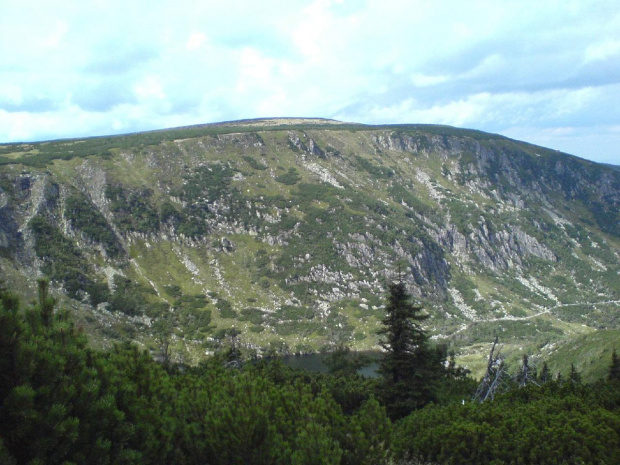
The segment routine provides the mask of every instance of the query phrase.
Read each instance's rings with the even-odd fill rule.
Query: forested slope
[[[89,349],[83,334],[75,326],[67,312],[56,308],[44,282],[39,288],[39,302],[24,309],[14,295],[4,289],[0,293],[0,460],[2,464],[105,464],[109,463],[140,464],[366,464],[411,463],[510,464],[617,463],[620,458],[620,367],[617,359],[613,379],[583,385],[576,377],[519,388],[515,385],[491,401],[480,403],[470,401],[475,381],[447,372],[434,393],[436,401],[393,423],[385,413],[392,406],[382,398],[377,380],[363,378],[346,368],[347,363],[333,364],[331,374],[315,374],[288,369],[276,360],[238,366],[229,364],[234,354],[226,350],[195,368],[158,363],[135,345],[119,345],[106,352]]]

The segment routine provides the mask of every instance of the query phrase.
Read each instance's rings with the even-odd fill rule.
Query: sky
[[[617,0],[249,0],[0,0],[0,142],[19,142],[113,134],[260,117],[320,117],[367,124],[412,123],[445,124],[497,133],[597,161],[620,165],[620,5]]]

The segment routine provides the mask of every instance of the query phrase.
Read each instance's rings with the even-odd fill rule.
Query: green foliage
[[[198,309],[206,307],[209,302],[206,296],[203,294],[187,295],[183,294],[175,301],[174,305],[181,309]]]
[[[569,375],[569,380],[572,384],[577,385],[578,385],[582,383],[582,378],[580,373],[575,366],[574,363],[571,363],[571,367]]]
[[[183,216],[171,202],[165,201],[160,204],[160,219],[161,223],[165,223],[169,222],[176,226],[185,218]]]
[[[323,379],[319,378],[324,384],[326,388],[345,414],[350,415],[357,411],[369,400],[374,399],[373,394],[377,384],[375,379],[363,377],[356,372],[343,371],[339,371],[323,375]]]
[[[411,303],[411,295],[407,292],[403,282],[390,284],[386,308],[386,316],[382,321],[383,327],[378,333],[384,337],[379,341],[385,352],[381,360],[379,370],[381,381],[379,388],[380,397],[386,406],[391,419],[398,419],[407,415],[414,409],[419,408],[436,399],[436,388],[439,379],[443,374],[442,354],[429,346],[429,337],[419,324],[429,317],[422,313],[422,307]]]
[[[110,309],[152,317],[153,326],[142,325],[143,319],[114,315],[115,321],[132,321],[131,334],[117,322],[101,330],[104,336],[135,338],[152,348],[167,337],[174,350],[190,349],[191,359],[221,345],[210,319],[228,318],[220,323],[248,329],[249,335],[228,336],[241,346],[260,344],[265,350],[272,340],[303,353],[327,342],[347,340],[362,348],[375,344],[375,327],[384,312],[375,293],[384,266],[399,255],[424,299],[447,295],[444,310],[441,300],[424,303],[434,317],[431,325],[435,334],[454,334],[453,342],[463,346],[485,342],[500,333],[509,350],[552,350],[548,364],[555,373],[560,367],[568,381],[571,360],[583,375],[582,383],[607,371],[612,344],[585,347],[577,355],[568,344],[551,346],[569,334],[588,333],[590,328],[615,328],[620,321],[613,303],[620,289],[617,265],[613,260],[616,243],[614,198],[592,198],[586,186],[617,185],[617,177],[544,151],[493,136],[441,127],[402,127],[389,134],[398,150],[378,151],[371,130],[384,137],[386,128],[340,126],[337,133],[299,135],[308,144],[310,137],[332,154],[331,143],[348,156],[321,160],[321,165],[337,176],[346,189],[311,182],[298,157],[286,149],[287,133],[263,132],[264,142],[241,127],[233,137],[217,138],[231,128],[193,128],[188,132],[169,131],[94,141],[65,141],[0,148],[7,161],[20,151],[28,164],[91,154],[114,157],[108,161],[90,160],[113,181],[108,194],[117,231],[133,244],[139,266],[157,286],[189,277],[173,258],[170,274],[150,274],[163,242],[149,239],[148,251],[139,238],[162,229],[197,240],[179,240],[174,252],[187,252],[199,268],[216,259],[226,279],[234,276],[233,295],[219,291],[236,306],[211,307],[198,295],[184,295],[181,289],[197,289],[192,281],[165,289],[161,298],[134,282],[120,282],[113,295],[94,273],[106,262],[97,256],[102,244],[110,258],[113,237],[90,229],[104,221],[90,200],[70,188],[66,204],[57,195],[46,198],[39,211],[51,230],[40,229],[39,257],[42,270],[81,301],[87,291],[93,303],[110,301]],[[393,416],[394,409],[385,393],[354,378],[346,368],[320,382],[346,415],[352,415],[373,392]],[[26,207],[31,188],[45,176],[51,180],[70,179],[79,162],[50,165],[48,174],[13,167],[0,184],[8,198]],[[467,382],[446,376],[435,382],[429,397],[440,403],[466,398]],[[467,329],[457,330],[463,323],[445,289],[458,288],[466,303],[493,322],[467,322]],[[60,230],[59,207],[76,235],[97,245],[92,251],[83,250]],[[536,243],[521,243],[517,227],[557,255],[558,262],[535,257]],[[352,297],[334,302],[327,318],[315,311],[317,302],[338,294],[335,288]],[[125,178],[121,169],[130,165],[116,153],[120,150],[133,156],[137,167],[148,152],[150,161]],[[265,171],[267,160],[279,169],[280,181],[297,169],[293,184],[277,183]],[[235,231],[235,250],[225,254],[220,240]],[[296,305],[265,313],[253,307],[272,307],[290,298]],[[207,289],[219,286],[212,273],[200,273]],[[442,252],[446,247],[469,251],[457,259]],[[415,182],[415,175],[422,170],[439,181]],[[531,275],[541,287],[524,285],[515,277]],[[144,148],[168,140],[179,140],[181,134],[204,137]],[[490,259],[499,269],[512,263],[504,273],[481,268]],[[347,460],[346,441],[337,436],[342,461]],[[465,237],[465,241],[452,229],[441,231],[448,219]],[[550,311],[538,317],[510,322],[510,316],[524,318],[546,310]],[[329,441],[315,447],[338,453]],[[417,146],[425,156],[399,151]],[[102,321],[89,315],[88,330]],[[545,296],[544,287],[552,290],[559,302]],[[14,258],[9,246],[2,251],[3,257]],[[233,179],[237,167],[246,176]],[[566,171],[558,181],[551,172]],[[97,268],[85,264],[94,256]],[[308,150],[306,144],[293,144],[297,149]],[[243,307],[249,295],[257,300]],[[460,176],[466,187],[453,182]],[[357,131],[353,138],[341,131]],[[140,218],[143,205],[148,214]]]
[[[222,134],[247,133],[254,139],[256,144],[264,145],[264,141],[253,126],[232,123],[225,125],[204,125],[115,136],[97,137],[80,140],[64,140],[27,144],[7,144],[0,147],[0,154],[24,153],[19,159],[0,157],[0,165],[21,163],[25,165],[42,167],[57,159],[69,160],[73,158],[92,156],[109,157],[111,153],[120,149],[127,150],[157,145],[167,141],[210,136],[215,137]],[[353,131],[396,130],[402,132],[435,134],[444,136],[451,135],[480,140],[506,140],[503,136],[476,131],[437,125],[387,125],[333,124],[312,124],[312,130],[337,131]],[[304,125],[284,125],[263,126],[260,131],[303,131],[309,128]]]
[[[143,314],[148,308],[149,296],[157,295],[153,289],[132,281],[118,274],[113,277],[114,285],[114,292],[109,300],[109,310],[114,311],[118,311],[130,316],[137,316]]]
[[[249,364],[239,369],[224,369],[222,355],[196,368],[157,364],[146,352],[126,343],[107,352],[91,351],[65,311],[55,309],[55,301],[48,296],[46,282],[40,283],[38,304],[21,313],[18,298],[3,288],[0,293],[0,462],[10,464],[30,463],[217,464],[307,464],[324,463],[350,465],[386,464],[404,460],[467,464],[498,463],[548,464],[563,463],[617,463],[620,458],[620,392],[614,382],[590,385],[548,382],[541,388],[531,385],[497,397],[494,402],[460,404],[461,392],[454,389],[444,405],[428,405],[393,425],[386,414],[386,407],[372,396],[376,381],[351,373],[349,363],[340,363],[350,355],[343,347],[334,359],[335,374],[313,374],[291,370],[278,361]],[[191,311],[206,303],[202,295],[180,297]],[[239,337],[238,331],[223,329],[221,337]]]
[[[97,370],[97,355],[86,348],[86,339],[74,327],[65,311],[54,313],[54,302],[47,294],[46,283],[41,281],[38,303],[20,318],[17,314],[17,306],[10,296],[3,295],[0,316],[2,332],[0,342],[0,364],[4,367],[0,395],[0,436],[3,446],[0,451],[11,455],[17,463],[44,463],[48,464],[81,463],[130,463],[140,454],[127,445],[133,430],[116,404],[114,395],[107,390]]]
[[[180,415],[184,420],[184,435],[189,439],[182,443],[183,451],[191,463],[229,464],[234,463],[316,463],[316,458],[323,454],[339,458],[341,450],[331,433],[334,424],[338,424],[340,416],[337,406],[329,398],[319,393],[315,396],[308,385],[277,385],[264,377],[254,375],[251,370],[233,376],[229,373],[205,373],[206,376],[189,376],[185,378],[181,392]],[[295,453],[304,449],[304,454]]]
[[[66,198],[65,207],[65,216],[72,226],[82,232],[86,237],[94,242],[101,244],[105,249],[109,257],[115,258],[123,253],[123,249],[114,233],[103,216],[86,197],[80,194],[75,194]]]
[[[592,213],[597,224],[601,230],[609,234],[617,237],[620,236],[620,211],[616,208],[611,208],[607,205],[598,201],[594,201],[589,203]]]
[[[301,183],[297,186],[297,190],[293,194],[296,196],[302,210],[306,210],[313,202],[318,201],[326,202],[330,204],[330,206],[336,206],[340,204],[339,195],[341,194],[340,190],[330,185],[320,184]]]
[[[190,207],[188,212],[185,212],[180,218],[180,223],[178,227],[178,233],[191,238],[203,237],[206,233],[206,227],[204,222],[201,218],[201,213],[192,214],[192,210],[194,210]]]
[[[42,261],[41,270],[47,277],[62,284],[70,297],[81,300],[85,293],[89,294],[91,304],[95,305],[108,300],[109,294],[106,285],[96,281],[92,278],[93,272],[87,261],[76,246],[48,221],[41,216],[36,216],[28,223],[35,240],[35,252]]]
[[[384,409],[377,400],[371,397],[359,409],[355,411],[351,420],[352,430],[348,437],[351,445],[345,452],[342,463],[347,464],[374,465],[373,464],[391,463],[392,452],[391,447],[392,425]]]
[[[410,188],[409,189],[400,184],[394,182],[390,188],[389,192],[393,199],[395,201],[399,203],[403,202],[417,213],[431,219],[436,222],[440,220],[435,209],[420,200],[419,197],[414,194]]]
[[[356,165],[370,174],[378,178],[390,178],[394,176],[394,170],[380,165],[375,164],[363,157],[356,155],[355,158]]]
[[[353,375],[370,363],[370,359],[362,354],[351,353],[350,347],[343,344],[340,344],[328,352],[323,357],[323,363],[327,366],[330,373],[335,374]]]
[[[267,321],[269,321],[278,335],[285,336],[295,334],[299,334],[305,336],[315,333],[320,334],[324,334],[321,323],[317,321],[313,321],[315,317],[315,313],[312,309],[305,307],[289,305],[282,305],[277,311],[266,315]]]
[[[248,308],[241,310],[241,314],[238,319],[241,321],[249,321],[256,325],[260,325],[263,321],[265,312],[259,309],[255,308]]]
[[[608,379],[611,380],[620,381],[620,359],[617,354],[615,348],[612,353],[611,359],[611,363],[609,367]]]
[[[228,318],[230,319],[237,318],[238,315],[236,311],[232,309],[232,305],[227,299],[219,298],[216,303],[216,307],[219,309],[221,318]]]
[[[314,312],[310,309],[303,307],[291,305],[282,305],[278,311],[273,313],[273,317],[279,321],[286,320],[293,320],[310,319],[314,318]]]
[[[328,144],[325,146],[325,152],[328,154],[338,157],[342,156],[341,155],[340,151]]]
[[[536,341],[546,341],[556,339],[563,335],[562,330],[554,326],[551,321],[539,318],[534,318],[529,320],[519,321],[505,320],[497,322],[477,322],[473,324],[462,334],[458,335],[460,343],[470,344],[479,343],[491,340],[497,335],[501,336],[502,340],[507,341],[521,341],[525,340]],[[514,311],[510,312],[515,316],[526,316],[522,313],[517,313]]]
[[[165,285],[163,288],[164,290],[169,296],[174,297],[180,297],[182,296],[182,292],[181,287],[175,284],[170,284],[172,285]]]
[[[191,238],[204,237],[208,231],[208,220],[216,218],[220,209],[225,209],[228,221],[236,220],[242,223],[252,224],[257,221],[256,216],[253,211],[248,212],[245,199],[236,188],[231,186],[234,171],[229,165],[220,163],[213,163],[198,167],[187,174],[183,178],[183,185],[171,193],[188,203],[180,212],[174,206],[162,207],[162,215],[166,214],[167,221],[173,225],[179,233]]]
[[[529,386],[482,404],[467,403],[463,405],[441,406],[431,406],[413,413],[397,426],[394,439],[394,452],[397,457],[431,462],[469,464],[500,463],[546,464],[569,463],[616,463],[620,458],[620,413],[617,403],[610,407],[596,397],[597,392],[604,393],[606,388],[592,388],[577,390],[571,387],[561,388],[555,383],[547,383],[544,388]]]
[[[274,179],[278,182],[289,186],[297,184],[301,178],[301,177],[295,168],[292,167],[284,174],[278,176]]]
[[[538,374],[537,379],[540,384],[544,384],[552,380],[552,375],[547,363],[548,362],[543,362],[543,366]]]
[[[243,158],[253,169],[261,171],[264,170],[268,169],[268,166],[263,164],[259,162],[254,158],[249,156],[243,156]]]
[[[178,429],[178,419],[175,412],[175,401],[178,397],[173,380],[160,364],[155,363],[148,353],[128,344],[124,344],[107,353],[102,354],[98,368],[102,382],[112,393],[118,407],[123,412],[125,420],[132,425],[131,434],[126,436],[127,445],[133,449],[139,451],[139,459],[132,463],[179,463],[179,456],[174,446],[180,439],[181,433]]]
[[[233,173],[232,169],[227,165],[215,163],[197,168],[184,178],[185,182],[180,193],[180,197],[184,200],[189,202],[208,201],[217,200],[229,192]]]
[[[210,309],[207,309],[203,307],[181,306],[178,310],[178,323],[185,331],[188,336],[192,336],[199,337],[211,331],[212,327],[210,326],[212,314]]]
[[[115,223],[124,231],[132,231],[144,233],[152,233],[158,231],[160,226],[160,216],[157,211],[151,204],[150,200],[153,193],[151,189],[131,190],[131,191],[119,186],[109,184],[106,185],[105,194],[110,201],[109,207],[114,216]]]

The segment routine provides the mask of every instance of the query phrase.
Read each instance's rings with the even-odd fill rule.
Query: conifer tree
[[[528,383],[533,382],[532,376],[530,370],[529,364],[529,360],[528,356],[524,353],[522,360],[522,364],[516,377],[516,381],[519,387],[525,387]]]
[[[620,381],[620,359],[617,354],[616,350],[614,348],[612,355],[611,364],[609,370],[608,379],[611,381],[615,380]]]
[[[389,285],[386,314],[382,321],[383,327],[378,333],[383,337],[379,344],[386,350],[378,368],[382,379],[379,388],[379,395],[392,419],[402,418],[415,409],[435,400],[436,385],[443,372],[442,358],[440,352],[429,347],[429,338],[420,324],[429,317],[422,313],[422,307],[411,302],[411,295],[407,292],[403,281]]]
[[[323,363],[327,366],[329,374],[336,375],[354,376],[362,368],[368,365],[370,361],[368,357],[362,354],[356,353],[352,353],[350,347],[341,343],[335,347],[332,351],[323,356]]]
[[[18,463],[64,464],[69,463],[121,463],[134,453],[125,449],[125,441],[132,428],[124,423],[122,413],[117,409],[113,398],[104,392],[93,365],[93,354],[86,348],[86,338],[73,326],[67,311],[54,312],[54,299],[49,296],[47,283],[40,281],[38,302],[22,315],[18,313],[19,301],[7,292],[0,292],[0,448],[0,464],[8,456]]]
[[[581,384],[582,380],[581,374],[576,368],[574,364],[575,363],[571,363],[571,368],[569,376],[569,378],[572,384],[576,385]]]
[[[25,330],[19,314],[19,300],[16,296],[5,290],[0,289],[0,402],[3,402],[6,396],[15,385],[16,381],[18,368],[17,349],[21,339],[22,334]]]
[[[448,352],[448,362],[446,370],[446,375],[454,379],[461,380],[466,379],[471,372],[468,368],[462,366],[458,366],[456,362],[456,354],[453,349]]]
[[[547,383],[547,382],[552,380],[552,375],[548,366],[547,362],[543,362],[543,365],[540,374],[538,378],[541,384]]]

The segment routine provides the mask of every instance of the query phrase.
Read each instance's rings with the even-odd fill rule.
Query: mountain
[[[0,267],[5,283],[26,296],[34,295],[36,277],[47,276],[96,346],[108,346],[116,340],[135,340],[156,352],[167,347],[172,358],[194,362],[226,343],[234,342],[244,350],[308,353],[341,341],[359,350],[376,349],[386,281],[402,278],[431,316],[427,327],[434,339],[452,344],[460,361],[475,369],[481,367],[493,337],[498,334],[508,356],[517,359],[523,354],[552,357],[575,340],[592,337],[602,330],[616,336],[620,327],[620,171],[559,152],[483,132],[436,125],[371,126],[318,119],[262,119],[196,126],[111,137],[0,145]],[[602,351],[579,361],[585,371]]]

